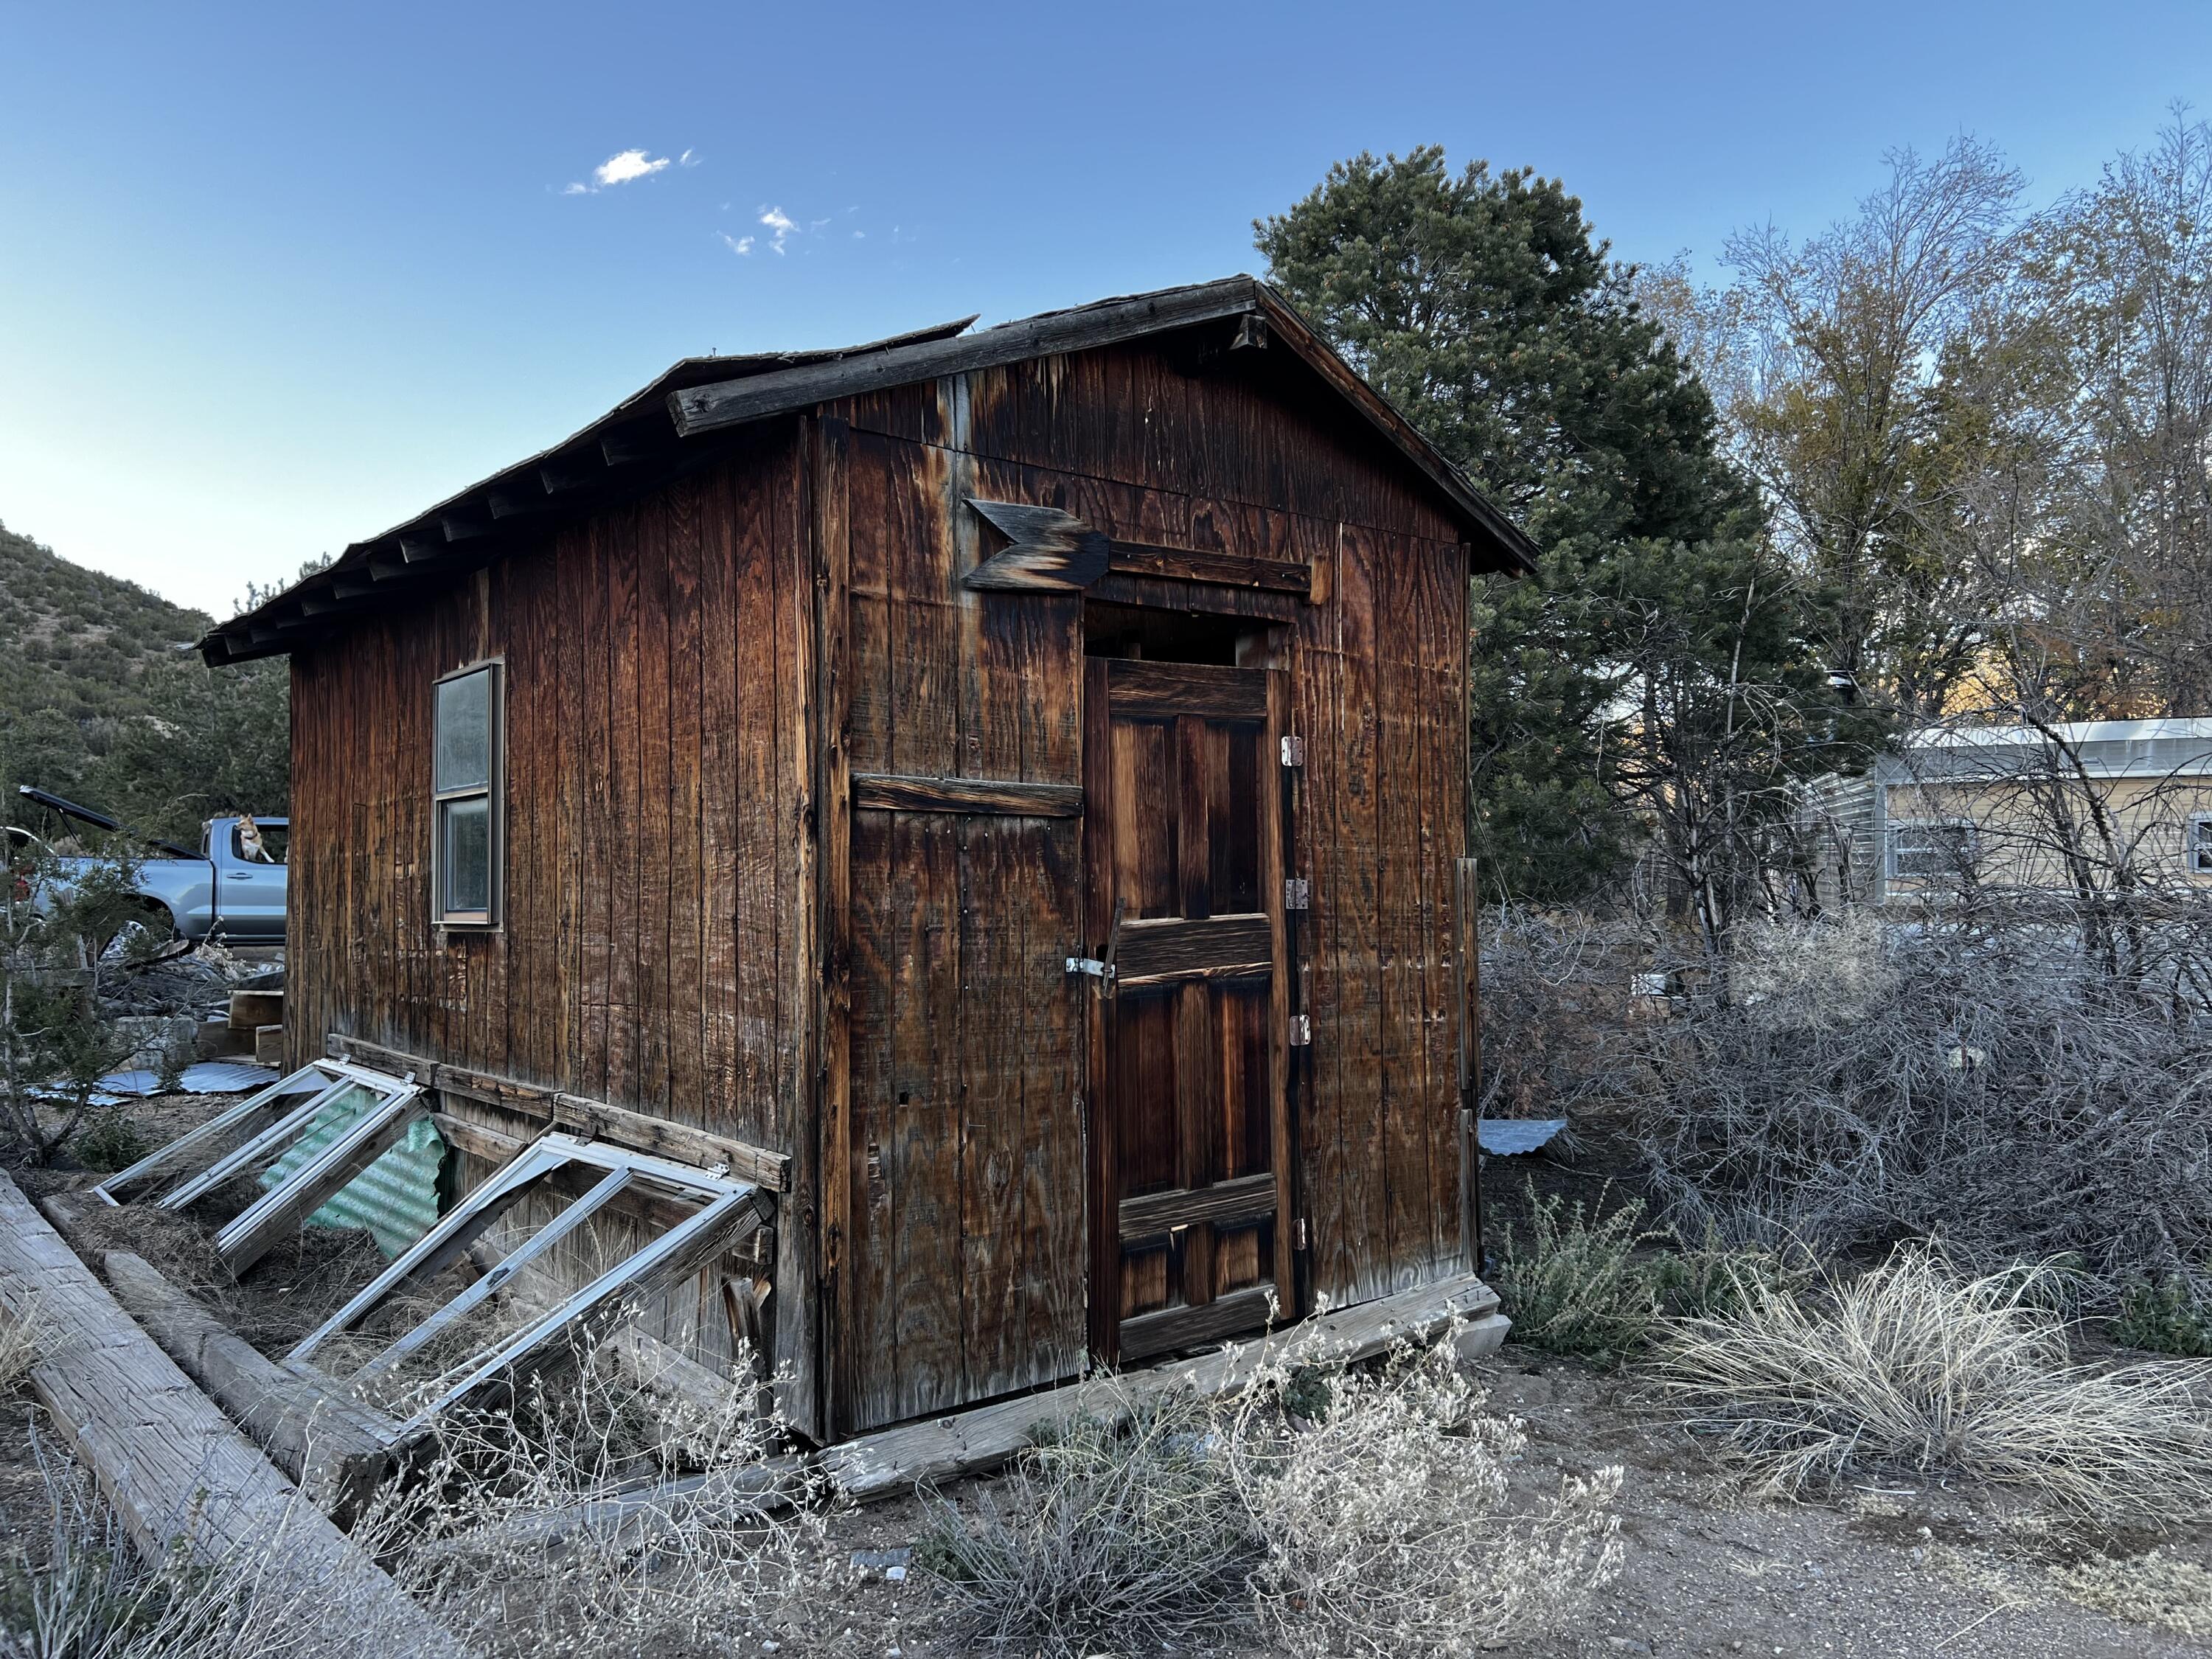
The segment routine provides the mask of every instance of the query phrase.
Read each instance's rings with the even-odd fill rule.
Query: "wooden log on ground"
[[[1084,1413],[1120,1420],[1135,1407],[1181,1389],[1206,1401],[1224,1397],[1243,1387],[1265,1364],[1287,1352],[1312,1352],[1317,1363],[1349,1364],[1373,1357],[1396,1342],[1428,1340],[1455,1320],[1466,1322],[1457,1348],[1468,1359],[1495,1350],[1507,1328],[1494,1291],[1474,1274],[1459,1274],[1439,1283],[1310,1319],[1269,1334],[1182,1361],[1070,1385],[930,1420],[895,1426],[830,1448],[820,1455],[820,1467],[846,1495],[863,1503],[899,1496],[925,1484],[992,1471],[1034,1443],[1038,1426]]]
[[[202,1303],[173,1285],[142,1257],[118,1249],[106,1253],[100,1263],[112,1294],[192,1380],[212,1396],[326,1514],[345,1526],[390,1472],[400,1437],[397,1421],[349,1398],[307,1368],[289,1369],[265,1357],[219,1321]]]
[[[10,1180],[0,1175],[0,1294],[21,1315],[41,1321],[50,1333],[44,1358],[29,1372],[34,1393],[116,1510],[134,1545],[149,1562],[166,1561],[175,1549],[210,1569],[251,1565],[264,1577],[261,1606],[272,1617],[308,1618],[368,1653],[464,1659],[468,1650],[411,1601],[260,1454],[122,1308]]]

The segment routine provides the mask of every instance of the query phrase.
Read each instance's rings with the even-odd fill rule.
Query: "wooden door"
[[[1085,726],[1086,950],[1114,969],[1091,980],[1090,1339],[1099,1359],[1129,1362],[1184,1346],[1240,1334],[1293,1312],[1285,1039],[1287,1015],[1280,739],[1286,698],[1280,671],[1094,658],[1087,665]]]

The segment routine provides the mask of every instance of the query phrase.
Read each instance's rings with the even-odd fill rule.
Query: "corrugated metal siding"
[[[306,1224],[333,1229],[367,1229],[387,1259],[397,1255],[428,1231],[439,1218],[438,1181],[446,1146],[428,1119],[412,1124],[406,1136],[309,1218]],[[350,1092],[327,1106],[312,1127],[261,1176],[264,1188],[274,1188],[339,1136],[345,1127],[359,1116],[368,1097]]]

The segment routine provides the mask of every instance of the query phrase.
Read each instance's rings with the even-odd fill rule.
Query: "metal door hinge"
[[[1280,764],[1285,768],[1303,767],[1305,762],[1306,744],[1304,737],[1294,734],[1285,734],[1280,738]]]
[[[1311,1042],[1310,1016],[1304,1013],[1291,1015],[1290,1021],[1289,1042],[1291,1047],[1309,1046]]]
[[[1293,1248],[1299,1251],[1308,1250],[1310,1243],[1307,1218],[1301,1216],[1296,1219],[1294,1233]]]
[[[1304,911],[1310,907],[1310,884],[1309,879],[1302,877],[1289,877],[1285,879],[1284,890],[1284,907],[1285,910]]]

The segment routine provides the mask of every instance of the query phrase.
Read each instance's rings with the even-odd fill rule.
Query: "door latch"
[[[1117,897],[1104,952],[1101,957],[1070,956],[1066,958],[1066,972],[1072,976],[1079,975],[1099,979],[1101,997],[1112,998],[1115,994],[1117,975],[1115,963],[1119,937],[1127,908],[1126,899]]]

